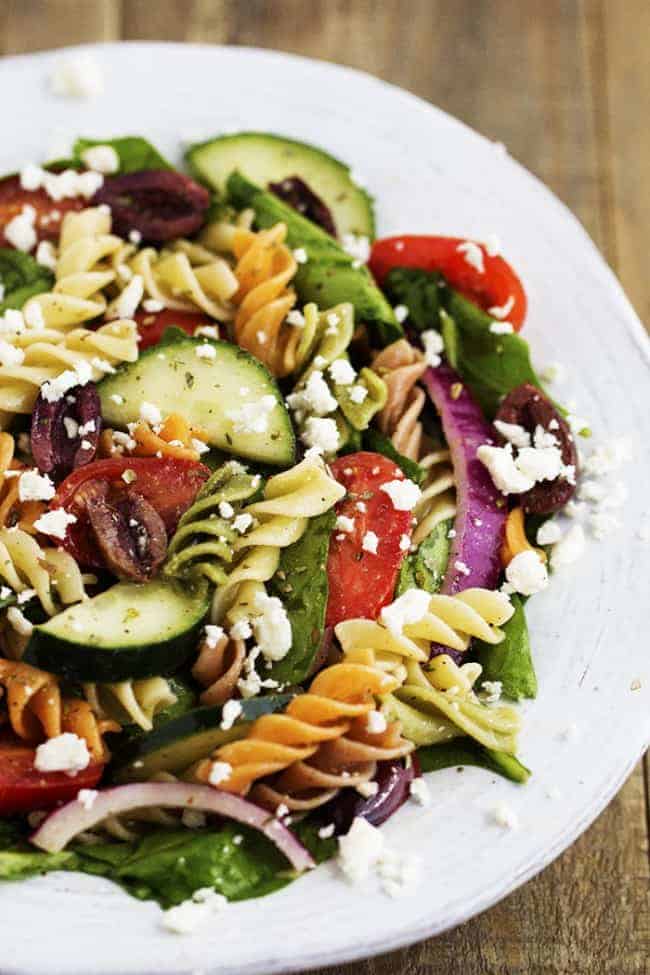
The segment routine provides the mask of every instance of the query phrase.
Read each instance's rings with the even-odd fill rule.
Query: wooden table
[[[648,232],[650,217],[650,0],[331,0],[102,0],[0,0],[0,53],[15,53],[91,41],[126,39],[154,39],[240,44],[281,49],[339,62],[370,71],[433,102],[497,141],[549,185],[576,213],[617,272],[643,320],[650,323],[650,276],[648,266]],[[452,932],[402,951],[340,969],[341,975],[404,973],[411,975],[583,975],[639,975],[650,972],[649,765],[646,757],[605,812],[574,846],[536,878],[497,906]]]

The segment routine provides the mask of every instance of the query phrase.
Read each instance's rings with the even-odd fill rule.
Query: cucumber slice
[[[154,403],[164,415],[178,411],[194,426],[202,428],[207,435],[209,445],[238,456],[279,467],[289,467],[295,462],[295,437],[289,415],[277,385],[265,367],[247,352],[226,341],[204,341],[187,336],[173,337],[145,350],[136,362],[124,364],[117,372],[104,378],[98,386],[104,423],[122,428],[137,420],[142,402]],[[249,427],[243,432],[229,414],[249,405],[258,406],[264,396],[272,396],[277,403],[267,415],[267,427],[261,432],[255,432]],[[214,349],[214,358],[201,358],[196,351],[207,346]]]
[[[356,184],[351,177],[349,167],[323,150],[311,145],[276,135],[254,132],[243,132],[219,137],[191,147],[186,154],[186,159],[195,177],[211,186],[223,196],[228,176],[237,169],[255,183],[263,187],[293,176],[299,176],[327,206],[332,214],[339,237],[350,233],[374,238],[375,226],[372,199],[367,192]]]
[[[72,680],[113,682],[172,673],[185,661],[195,648],[199,628],[209,609],[210,597],[206,587],[195,588],[162,579],[140,584],[123,582],[88,600],[70,607],[34,629],[24,657],[26,662]]]
[[[252,722],[260,716],[284,709],[293,696],[286,694],[241,700],[241,716],[227,731],[220,727],[222,716],[222,706],[200,707],[169,721],[118,752],[113,759],[114,780],[118,782],[143,781],[161,771],[179,773],[227,742],[243,736]]]

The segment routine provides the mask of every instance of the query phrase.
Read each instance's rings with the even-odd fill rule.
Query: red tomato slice
[[[36,211],[35,228],[38,240],[55,240],[59,237],[62,218],[67,211],[79,210],[88,205],[88,201],[81,197],[69,198],[58,201],[52,200],[44,190],[30,191],[21,188],[19,176],[15,175],[0,180],[0,246],[11,246],[4,237],[3,229],[11,219],[21,213],[25,205],[31,205]]]
[[[169,309],[154,313],[138,312],[134,317],[137,324],[140,337],[139,342],[140,351],[158,343],[166,329],[172,327],[180,328],[188,334],[193,335],[197,328],[203,326],[212,326],[216,328],[218,337],[219,333],[218,324],[207,316],[199,313],[180,311]]]
[[[486,311],[496,307],[509,308],[505,317],[518,332],[523,325],[527,307],[527,300],[521,281],[512,268],[501,256],[489,256],[484,245],[479,244],[483,255],[484,271],[481,272],[467,261],[464,253],[457,248],[465,242],[462,238],[435,236],[413,235],[380,239],[374,242],[369,262],[369,267],[380,286],[389,271],[395,267],[407,267],[441,272],[452,287]]]
[[[4,814],[49,809],[57,804],[74,798],[81,788],[92,788],[100,781],[104,768],[104,763],[93,763],[73,777],[63,772],[41,773],[34,768],[35,749],[24,742],[14,738],[4,737],[0,742],[0,813]]]
[[[192,503],[204,481],[209,477],[210,471],[206,466],[195,461],[170,458],[156,458],[121,457],[95,461],[76,470],[61,483],[51,505],[54,509],[62,507],[78,518],[77,522],[69,526],[63,545],[82,565],[100,568],[103,566],[85,515],[83,504],[75,498],[83,483],[96,479],[107,481],[125,493],[132,491],[139,494],[152,504],[163,520],[169,535],[173,533],[180,517]],[[121,475],[128,469],[136,473],[136,478],[127,485]]]
[[[403,536],[412,536],[412,512],[395,510],[388,494],[380,489],[381,485],[393,480],[404,480],[405,476],[400,468],[383,455],[369,452],[360,452],[340,457],[331,466],[332,474],[348,491],[336,508],[336,513],[354,520],[354,529],[351,533],[336,532],[331,540],[328,561],[329,596],[326,619],[326,626],[333,626],[346,619],[359,618],[376,619],[381,609],[392,600],[400,568],[406,552],[400,545]],[[378,539],[376,555],[363,549],[363,538],[368,531],[374,532]]]

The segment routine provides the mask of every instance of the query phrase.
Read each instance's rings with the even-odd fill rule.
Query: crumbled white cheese
[[[380,490],[387,494],[390,498],[394,508],[399,511],[410,511],[414,509],[421,497],[421,490],[414,482],[408,479],[396,479],[385,483],[380,486]]]
[[[548,584],[548,573],[545,565],[535,550],[527,549],[515,555],[508,564],[505,570],[506,578],[515,591],[523,595],[532,595],[544,590]]]
[[[304,328],[305,324],[305,318],[303,313],[297,309],[292,309],[287,315],[285,320],[290,325],[297,328]]]
[[[81,157],[86,166],[90,169],[106,175],[116,173],[120,167],[120,160],[117,152],[111,145],[96,145],[85,150],[81,155]]]
[[[251,621],[254,636],[257,644],[262,654],[267,661],[277,661],[283,659],[291,648],[292,644],[292,628],[285,607],[278,597],[270,596],[263,590],[256,593],[253,609],[258,615],[254,616]]]
[[[516,464],[513,456],[511,443],[501,447],[484,444],[477,449],[476,456],[488,470],[494,484],[502,494],[521,493],[528,491],[533,487],[535,481],[521,472]]]
[[[227,731],[231,729],[242,713],[242,704],[237,700],[231,699],[226,701],[222,709],[222,716],[220,724],[220,728]]]
[[[56,271],[57,261],[56,250],[52,242],[48,241],[41,241],[38,245],[36,251],[35,256],[36,262],[52,271]]]
[[[34,522],[34,528],[43,534],[63,540],[66,536],[67,528],[70,524],[74,524],[77,520],[76,516],[68,512],[62,508],[57,508],[44,513]]]
[[[458,560],[454,561],[454,567],[456,571],[460,572],[464,576],[468,577],[471,573],[470,569],[465,562]]]
[[[220,517],[227,520],[230,519],[234,516],[235,510],[231,504],[227,501],[220,501],[218,507]]]
[[[338,515],[335,524],[335,530],[340,532],[351,533],[354,531],[355,524],[354,519],[344,515]]]
[[[194,331],[194,337],[205,337],[211,339],[219,339],[219,331],[217,327],[208,325],[206,326],[201,326]],[[143,302],[143,307],[146,309],[147,302]]]
[[[576,562],[582,557],[585,547],[585,538],[584,531],[581,525],[577,524],[572,526],[552,548],[551,557],[551,567],[555,570]]]
[[[35,246],[37,242],[37,236],[34,224],[36,214],[33,207],[27,205],[22,207],[22,211],[11,219],[4,227],[4,235],[6,239],[14,248],[24,252],[30,252]]]
[[[7,620],[16,632],[23,636],[31,636],[33,629],[33,625],[16,606],[12,606],[7,611]]]
[[[441,355],[444,350],[444,343],[441,335],[437,330],[429,329],[421,333],[421,338],[423,345],[425,362],[430,366],[435,368],[441,364]]]
[[[536,538],[538,545],[552,545],[559,541],[562,535],[562,530],[560,526],[557,522],[549,520],[539,527]]]
[[[35,769],[41,772],[63,771],[71,775],[75,775],[87,767],[90,761],[90,756],[85,740],[70,732],[66,732],[44,742],[37,747],[34,762]]]
[[[421,589],[412,588],[408,590],[390,604],[382,608],[380,615],[382,623],[393,633],[400,634],[406,625],[420,621],[428,612],[431,597],[429,593]]]
[[[97,790],[91,789],[81,789],[78,793],[76,798],[85,810],[91,810],[99,794]]]
[[[250,623],[247,619],[240,619],[230,628],[230,635],[232,639],[246,640],[252,636],[252,630]]]
[[[362,538],[362,550],[372,554],[377,554],[377,551],[379,539],[376,533],[372,531],[367,531]]]
[[[519,819],[515,811],[504,802],[499,802],[490,812],[490,818],[495,824],[505,829],[516,830],[519,826]]]
[[[349,397],[351,402],[359,405],[363,403],[367,397],[369,391],[363,385],[357,384],[350,390]]]
[[[511,295],[502,306],[493,306],[488,309],[488,314],[493,318],[501,320],[507,319],[515,303],[515,298]]]
[[[339,435],[335,420],[328,418],[310,417],[306,420],[304,428],[301,434],[301,438],[307,447],[317,449],[320,453],[329,454],[334,453],[337,449],[339,445]]]
[[[318,834],[319,838],[324,839],[330,838],[334,835],[335,829],[335,824],[331,823],[327,825],[322,827],[318,830]]]
[[[357,374],[349,361],[344,358],[338,358],[329,367],[329,374],[334,383],[341,385],[349,385],[353,384],[356,378]]]
[[[151,298],[147,298],[141,303],[144,311],[150,314],[155,314],[163,310],[165,306],[163,302],[159,300]],[[211,326],[201,326],[200,328],[195,330],[194,335],[205,335],[209,329],[209,337],[218,338],[218,333],[217,329]]]
[[[531,438],[529,433],[522,425],[509,423],[499,420],[494,420],[494,426],[504,439],[518,448],[530,447],[531,443]]]
[[[397,322],[401,324],[406,320],[409,314],[408,306],[400,304],[393,309]]]
[[[92,369],[89,363],[83,360],[77,363],[74,370],[66,370],[57,377],[43,384],[41,388],[41,395],[48,402],[57,402],[71,389],[78,385],[86,385],[92,378]]]
[[[163,926],[169,931],[179,934],[189,934],[193,932],[200,926],[207,923],[213,916],[225,908],[228,903],[224,896],[215,892],[212,888],[203,888],[194,892],[191,898],[165,911],[163,915]]]
[[[142,241],[142,236],[141,232],[136,229],[129,230],[128,236],[129,242],[136,246],[138,246]]]
[[[104,90],[104,76],[102,67],[93,55],[87,52],[80,52],[68,57],[58,59],[50,76],[50,83],[53,93],[65,97],[88,99],[100,95]]]
[[[253,516],[245,512],[236,516],[233,521],[233,527],[238,533],[243,534],[250,528],[253,523]]]
[[[48,475],[40,475],[38,469],[34,468],[23,472],[20,477],[18,483],[18,491],[20,501],[47,501],[52,499],[56,492],[55,486]]]
[[[410,537],[406,534],[402,534],[400,538],[399,546],[400,550],[404,552],[409,550],[411,543]]]
[[[299,264],[303,264],[307,263],[308,259],[308,254],[304,247],[300,247],[293,250],[293,256],[295,260]]]
[[[125,400],[123,396],[119,394],[112,394],[108,397],[112,402],[119,406],[124,404]]]
[[[512,334],[514,331],[512,324],[506,321],[495,321],[490,324],[489,329],[490,333],[497,335],[501,335]]]
[[[484,258],[483,251],[479,244],[471,241],[464,241],[457,246],[456,250],[462,254],[466,263],[480,273],[484,273]]]
[[[140,419],[152,426],[160,424],[162,421],[162,414],[159,408],[154,404],[145,401],[140,404],[139,415]]]
[[[211,785],[216,786],[225,781],[229,778],[232,772],[232,766],[226,762],[216,761],[212,763],[209,774],[208,780]]]
[[[410,796],[418,803],[423,806],[429,806],[431,803],[431,794],[428,786],[425,780],[420,776],[411,781],[409,792]]]
[[[204,628],[204,639],[205,643],[209,649],[215,649],[218,644],[224,637],[224,629],[218,625],[208,624]]]
[[[483,701],[488,704],[497,703],[501,697],[503,688],[501,681],[491,681],[487,680],[482,683],[481,689]]]
[[[366,879],[370,873],[370,869],[378,863],[384,851],[384,838],[381,832],[361,817],[355,817],[348,833],[339,837],[339,848],[337,862],[344,875],[353,883],[359,883]]]
[[[272,394],[267,394],[258,400],[244,404],[236,410],[227,411],[226,416],[232,422],[234,432],[238,434],[248,434],[265,433],[268,429],[270,416],[277,404],[276,398]]]
[[[365,513],[367,510],[367,506],[365,502],[363,501],[357,501],[355,504],[355,509],[361,513]]]
[[[49,198],[56,202],[69,198],[82,196],[87,199],[93,196],[103,184],[103,175],[99,172],[92,171],[80,172],[74,169],[68,169],[58,172],[54,172],[29,164],[21,170],[20,178],[22,187],[26,189],[44,189]],[[56,219],[60,219],[60,213],[52,210],[50,217]],[[44,224],[48,218],[43,219]]]
[[[375,710],[371,710],[368,714],[366,720],[366,729],[369,734],[381,734],[387,730],[387,721],[385,716],[381,711]]]
[[[20,366],[24,362],[25,354],[23,350],[11,344],[0,338],[0,367],[9,368]]]
[[[367,236],[360,235],[356,235],[352,233],[347,233],[342,236],[341,244],[344,250],[352,257],[356,260],[362,263],[367,263],[370,255],[370,242]]]
[[[216,359],[217,349],[212,345],[206,343],[198,346],[195,349],[196,356],[202,359],[208,360],[212,360]]]
[[[28,602],[36,596],[36,591],[31,588],[22,590],[18,595],[17,600],[18,605],[22,605]]]

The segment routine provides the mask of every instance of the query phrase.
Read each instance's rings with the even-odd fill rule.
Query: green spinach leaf
[[[382,454],[394,462],[403,471],[405,475],[419,485],[424,482],[427,472],[416,462],[406,457],[397,451],[390,439],[386,437],[374,428],[370,427],[363,432],[362,439],[364,449]]]
[[[504,752],[486,748],[469,738],[456,740],[419,748],[416,753],[422,772],[437,771],[448,767],[476,766],[501,775],[515,782],[524,784],[532,773],[518,759]]]
[[[439,321],[441,289],[445,284],[443,276],[436,272],[428,272],[417,268],[395,267],[387,275],[383,285],[384,290],[393,305],[404,305],[408,308],[410,324],[420,331],[439,328]]]
[[[452,289],[445,289],[443,296],[444,308],[441,313],[441,329],[448,361],[466,383],[489,418],[495,415],[502,397],[514,388],[524,383],[530,383],[542,389],[541,383],[532,366],[528,343],[517,334],[496,335],[489,329],[493,321],[486,313]]]
[[[449,556],[450,544],[448,533],[453,523],[452,519],[448,519],[435,526],[428,536],[422,541],[415,552],[409,553],[402,564],[397,586],[396,596],[400,596],[407,590],[413,588],[420,588],[432,593],[438,592],[446,571]]]
[[[537,693],[537,680],[533,663],[528,629],[523,602],[520,596],[513,594],[511,600],[515,608],[514,614],[502,628],[506,636],[501,643],[492,645],[476,640],[474,644],[474,650],[483,668],[482,680],[501,681],[503,694],[511,699],[534,698]]]
[[[282,550],[279,567],[269,586],[269,592],[282,600],[289,618],[292,630],[292,646],[285,658],[275,663],[270,672],[272,679],[285,683],[300,683],[308,676],[322,640],[328,596],[327,562],[330,540],[336,518],[335,512],[331,510],[309,521],[306,531],[298,541]]]
[[[112,139],[91,139],[79,138],[75,143],[73,149],[74,162],[78,165],[82,164],[82,155],[85,150],[97,145],[108,145],[115,149],[120,161],[119,173],[123,174],[146,170],[165,170],[174,169],[171,165],[158,151],[155,147],[144,138],[136,136],[129,136]]]
[[[54,282],[54,276],[49,270],[41,265],[31,256],[22,252],[8,248],[0,248],[0,284],[2,291],[2,298],[0,302],[0,315],[8,309],[20,309],[30,297],[50,290]]]

